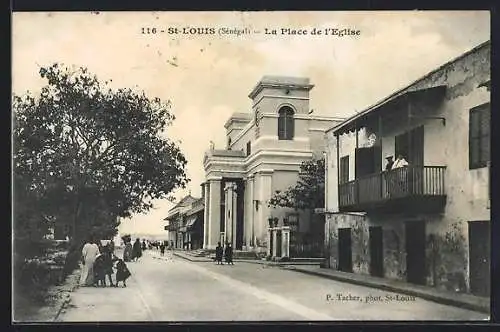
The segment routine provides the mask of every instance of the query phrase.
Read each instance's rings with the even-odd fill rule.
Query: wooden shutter
[[[246,149],[246,154],[248,157],[251,153],[251,142],[249,142],[251,141],[247,142]]]
[[[469,123],[469,168],[472,169],[483,167],[485,167],[490,158],[490,104],[488,103],[474,108],[470,110]]]
[[[293,111],[290,109],[288,109],[286,115],[286,138],[289,140],[293,140],[294,134],[294,118]]]
[[[395,152],[394,159],[396,159],[400,153],[408,162],[408,153],[409,147],[408,145],[409,141],[408,136],[408,132],[395,136]]]
[[[339,183],[341,184],[345,183],[349,181],[349,156],[345,156],[341,158],[340,159],[340,176]]]
[[[278,124],[278,138],[281,140],[285,139],[285,122],[286,120],[285,116],[285,112],[282,110],[281,109],[279,113]]]
[[[420,126],[410,131],[410,147],[408,153],[407,161],[413,166],[424,166],[424,126]]]
[[[480,156],[481,165],[486,167],[487,162],[490,161],[490,104],[486,104],[480,111],[481,117],[480,116],[481,121],[480,128],[481,133]]]

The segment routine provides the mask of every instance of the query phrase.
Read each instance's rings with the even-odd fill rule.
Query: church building
[[[204,249],[214,249],[218,242],[231,244],[237,250],[252,251],[260,253],[267,251],[269,219],[277,220],[281,225],[284,219],[294,226],[294,232],[307,233],[311,228],[311,214],[286,208],[268,208],[268,201],[277,190],[283,191],[297,183],[301,163],[312,158],[323,158],[325,146],[324,131],[341,122],[340,118],[315,115],[309,106],[309,93],[313,87],[308,78],[265,76],[256,85],[248,96],[251,100],[252,107],[251,112],[233,114],[225,124],[227,143],[225,149],[217,149],[213,146],[205,154],[204,162],[205,178],[203,185],[205,203],[204,216]]]

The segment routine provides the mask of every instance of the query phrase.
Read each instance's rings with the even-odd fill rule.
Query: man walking
[[[227,264],[229,264],[234,265],[233,260],[233,250],[231,244],[232,243],[228,243],[225,250],[225,259]]]
[[[161,256],[164,256],[165,250],[165,244],[163,241],[160,245],[160,250]]]
[[[218,242],[216,249],[216,253],[215,259],[218,266],[220,264],[223,265],[223,249],[220,242]]]

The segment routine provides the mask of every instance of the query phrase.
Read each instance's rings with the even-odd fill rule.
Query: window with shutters
[[[469,169],[475,169],[485,167],[490,160],[490,102],[471,109],[469,119]]]
[[[339,180],[339,184],[347,183],[349,180],[349,156],[345,156],[340,158],[340,172],[339,176],[340,176]]]
[[[280,108],[279,112],[278,125],[278,136],[279,140],[293,140],[294,136],[294,112],[292,108],[288,106],[283,106],[285,107]]]

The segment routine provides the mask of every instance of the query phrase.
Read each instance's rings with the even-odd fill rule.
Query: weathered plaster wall
[[[477,86],[490,79],[490,49],[488,45],[452,63],[448,64],[436,72],[412,85],[408,90],[420,89],[444,84],[448,87],[444,102],[436,108],[430,109],[418,104],[416,110],[421,118],[411,120],[412,127],[424,125],[424,164],[446,166],[445,185],[447,200],[444,213],[440,215],[386,216],[378,218],[374,216],[358,217],[343,215],[328,215],[325,231],[328,235],[325,240],[329,255],[330,267],[335,268],[338,255],[337,243],[338,239],[337,229],[345,224],[352,226],[353,266],[355,272],[368,274],[365,266],[369,265],[369,243],[366,241],[366,251],[361,249],[366,229],[370,226],[383,226],[384,263],[385,277],[391,279],[406,280],[405,221],[414,219],[426,221],[426,273],[427,285],[452,291],[466,292],[470,289],[469,270],[468,221],[491,220],[488,204],[488,190],[489,174],[487,168],[470,170],[468,163],[468,147],[469,109],[490,101],[490,92]],[[331,133],[327,133],[327,173],[328,193],[326,201],[326,211],[338,212],[338,175],[335,138],[331,137]],[[394,155],[394,136],[403,132],[403,123],[401,119],[400,126],[384,127],[384,136],[381,140],[383,155]],[[340,145],[340,156],[350,155],[350,178],[353,179],[355,137],[351,135],[342,135]],[[446,126],[439,120],[424,119],[429,116],[446,118]],[[359,144],[364,144],[366,135],[360,137]],[[359,227],[358,222],[367,226]]]

